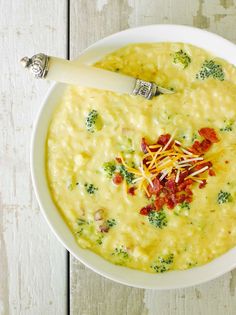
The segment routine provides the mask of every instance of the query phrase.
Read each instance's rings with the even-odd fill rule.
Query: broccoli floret
[[[119,246],[121,247],[116,247],[113,253],[112,254],[113,256],[117,256],[121,258],[125,259],[129,258],[129,255],[127,251],[125,250],[123,245]]]
[[[103,165],[103,169],[105,172],[108,178],[112,178],[113,175],[116,170],[116,166],[114,162],[105,162]]]
[[[103,240],[104,236],[105,235],[101,234],[96,241],[98,245],[102,245]]]
[[[173,213],[174,215],[179,216],[179,215],[182,216],[188,216],[188,213],[190,209],[190,204],[188,202],[184,201],[185,202],[180,203],[175,209]]]
[[[78,218],[77,220],[77,224],[81,226],[82,225],[88,224],[87,223],[84,219]]]
[[[87,184],[84,185],[87,192],[87,193],[91,194],[95,194],[95,192],[99,189],[92,184],[85,183]]]
[[[116,225],[117,224],[115,219],[108,219],[106,222],[108,226],[108,227],[112,227]]]
[[[150,223],[151,224],[156,227],[161,229],[166,226],[168,222],[166,214],[163,210],[159,211],[150,211],[148,215],[148,219]]]
[[[228,192],[223,191],[221,190],[218,195],[217,202],[218,200],[218,204],[222,204],[225,203],[232,201],[232,197],[230,193]]]
[[[191,62],[191,59],[189,55],[181,49],[181,50],[178,51],[174,53],[173,57],[173,61],[176,65],[177,63],[182,64],[184,69],[188,67],[188,66]]]
[[[216,63],[214,60],[205,60],[198,74],[196,74],[196,79],[204,80],[210,77],[223,81],[224,79],[224,73],[221,65]]]
[[[221,130],[219,131],[224,131],[228,132],[233,130],[233,121],[228,121],[230,122],[223,121],[226,123],[224,127],[219,129]]]
[[[77,236],[81,236],[83,233],[85,225],[89,224],[88,223],[86,220],[79,218],[76,220],[76,222],[79,227],[78,231],[76,233]]]
[[[184,202],[180,204],[180,208],[183,209],[190,210],[190,204],[188,202],[184,201]]]
[[[199,139],[199,133],[198,135],[195,131],[192,135],[191,141],[192,143],[196,140]]]
[[[153,263],[154,264],[150,267],[152,268],[158,273],[162,273],[168,271],[170,269],[170,265],[172,264],[174,260],[174,255],[172,254],[170,254],[165,256],[159,257],[158,257],[157,261]]]
[[[132,184],[135,177],[133,173],[128,172],[124,165],[119,165],[119,171],[120,173],[125,179],[128,184]]]
[[[91,110],[93,111],[90,111],[87,117],[85,122],[86,128],[90,133],[94,133],[96,131],[100,130],[102,127],[102,123],[98,113],[96,110]]]

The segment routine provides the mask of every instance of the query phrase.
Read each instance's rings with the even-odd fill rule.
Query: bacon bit
[[[164,206],[165,202],[165,199],[162,197],[158,197],[154,202],[154,203],[156,210],[157,211],[162,210],[160,209]]]
[[[179,192],[183,191],[188,187],[186,186],[191,186],[193,184],[193,180],[192,179],[188,179],[186,180],[177,186],[177,191]]]
[[[205,139],[201,142],[200,147],[201,145],[201,153],[206,153],[211,147],[213,142],[209,141],[211,140]]]
[[[178,184],[181,184],[189,174],[189,172],[190,171],[186,170],[184,171],[181,173],[180,173],[179,177]]]
[[[205,139],[201,142],[200,142],[197,140],[196,139],[192,146],[192,147],[188,149],[195,154],[199,154],[200,155],[205,153],[211,148],[212,144],[213,143],[206,139]]]
[[[212,143],[216,143],[220,141],[219,140],[215,131],[213,128],[202,128],[198,131],[201,136],[207,140],[208,140]]]
[[[159,144],[163,146],[165,146],[168,142],[170,140],[171,136],[170,134],[163,134],[165,135],[160,135],[158,139],[157,144]]]
[[[152,204],[148,205],[147,206],[142,208],[139,213],[142,215],[148,215],[153,209],[154,211],[154,208]]]
[[[176,184],[174,180],[175,179],[170,179],[166,182],[165,187],[168,188],[171,192],[175,193],[177,190]]]
[[[107,233],[109,231],[109,227],[106,225],[100,225],[99,228],[100,232],[105,233]]]
[[[115,173],[112,180],[113,180],[113,183],[117,185],[121,184],[123,180],[123,176],[119,173]]]
[[[209,172],[208,172],[210,176],[216,176],[216,174],[214,170],[213,169],[209,169]]]
[[[180,195],[176,195],[176,199],[177,205],[179,203],[183,203],[185,201],[186,197],[186,195],[184,194],[178,194]]]
[[[187,186],[185,189],[185,191],[188,196],[192,196],[193,194],[192,190]]]
[[[145,154],[148,153],[147,146],[148,148],[148,145],[145,138],[142,138],[141,144],[141,148],[144,154],[145,152]]]
[[[199,184],[199,188],[202,189],[206,186],[207,182],[205,179],[202,181],[203,182]]]
[[[133,197],[135,194],[135,190],[138,188],[133,186],[128,189],[128,194],[132,195]]]
[[[176,205],[176,203],[170,198],[168,199],[167,199],[166,203],[168,208],[171,209],[173,209]]]
[[[152,210],[159,211],[165,204],[169,209],[173,209],[176,205],[185,201],[192,202],[193,194],[191,186],[196,183],[200,183],[199,188],[204,188],[207,182],[205,178],[207,174],[210,176],[215,176],[215,173],[212,169],[212,162],[204,158],[204,154],[210,149],[213,144],[219,141],[213,128],[201,128],[198,133],[205,138],[201,142],[196,140],[190,148],[184,148],[181,142],[174,139],[176,130],[172,135],[168,134],[160,135],[156,143],[152,144],[148,144],[145,138],[142,138],[141,144],[141,148],[144,154],[139,167],[135,168],[129,167],[122,158],[122,163],[126,168],[128,172],[133,173],[137,178],[133,181],[139,184],[138,188],[144,190],[148,198],[155,196],[154,203],[140,210],[140,214],[146,215]],[[132,186],[127,192],[133,195],[135,190]]]
[[[122,159],[118,157],[116,157],[115,159],[120,165],[122,163]]]
[[[148,164],[147,163],[149,160],[145,158],[143,160],[143,166],[144,164],[146,168],[147,167],[148,169]]]
[[[151,195],[155,195],[159,193],[159,192],[162,188],[163,187],[160,182],[158,178],[156,178],[152,181],[153,185],[152,187],[150,184],[149,184],[147,188],[148,194],[149,192],[149,198]]]
[[[193,199],[192,196],[186,196],[185,201],[189,203],[191,203]]]
[[[197,140],[195,140],[191,148],[188,149],[195,154],[201,154],[201,143]]]

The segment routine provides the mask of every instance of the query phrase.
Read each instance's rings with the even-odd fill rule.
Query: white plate
[[[45,144],[48,128],[52,114],[59,101],[64,91],[65,85],[61,84],[54,84],[49,91],[42,104],[35,124],[32,138],[31,155],[31,168],[33,184],[39,205],[46,220],[58,238],[71,254],[87,266],[96,272],[112,280],[128,285],[141,288],[162,289],[169,289],[186,287],[202,283],[215,278],[233,269],[236,265],[236,247],[225,254],[211,262],[203,266],[183,271],[174,271],[161,274],[151,274],[119,266],[114,265],[95,254],[87,250],[81,249],[77,244],[73,235],[63,220],[51,198],[47,183],[45,169]],[[79,58],[79,62],[91,64],[105,55],[127,44],[137,42],[186,42],[203,48],[235,65],[236,63],[236,46],[232,43],[217,35],[198,29],[190,27],[177,25],[152,25],[127,30],[110,36],[96,43],[88,48]]]

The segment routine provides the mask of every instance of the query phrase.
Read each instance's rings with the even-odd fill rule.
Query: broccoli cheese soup
[[[207,263],[236,245],[236,170],[235,166],[236,154],[236,67],[199,48],[181,43],[149,43],[128,45],[106,56],[94,66],[126,74],[141,79],[154,82],[163,87],[173,90],[172,95],[160,95],[150,100],[135,96],[115,94],[111,92],[72,86],[68,86],[66,91],[52,118],[48,133],[46,148],[46,167],[48,182],[53,200],[70,228],[79,245],[96,253],[113,263],[144,271],[161,273],[170,270],[182,270]]]

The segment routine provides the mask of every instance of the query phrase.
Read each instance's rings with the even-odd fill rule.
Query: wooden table
[[[160,291],[136,289],[114,283],[94,273],[70,256],[57,240],[42,217],[32,189],[29,164],[29,156],[31,129],[41,102],[50,85],[46,82],[33,80],[21,67],[18,61],[22,56],[42,52],[62,57],[75,58],[84,48],[103,37],[126,28],[142,25],[160,23],[171,23],[191,25],[215,32],[236,43],[236,0],[230,0],[155,0],[24,0],[0,0],[0,62],[1,76],[0,103],[1,107],[0,122],[1,133],[0,142],[1,157],[0,222],[0,315],[14,314],[55,315],[65,314],[82,315],[171,315],[175,314],[184,315],[209,315],[236,314],[236,270],[206,284],[186,289],[165,291]]]

